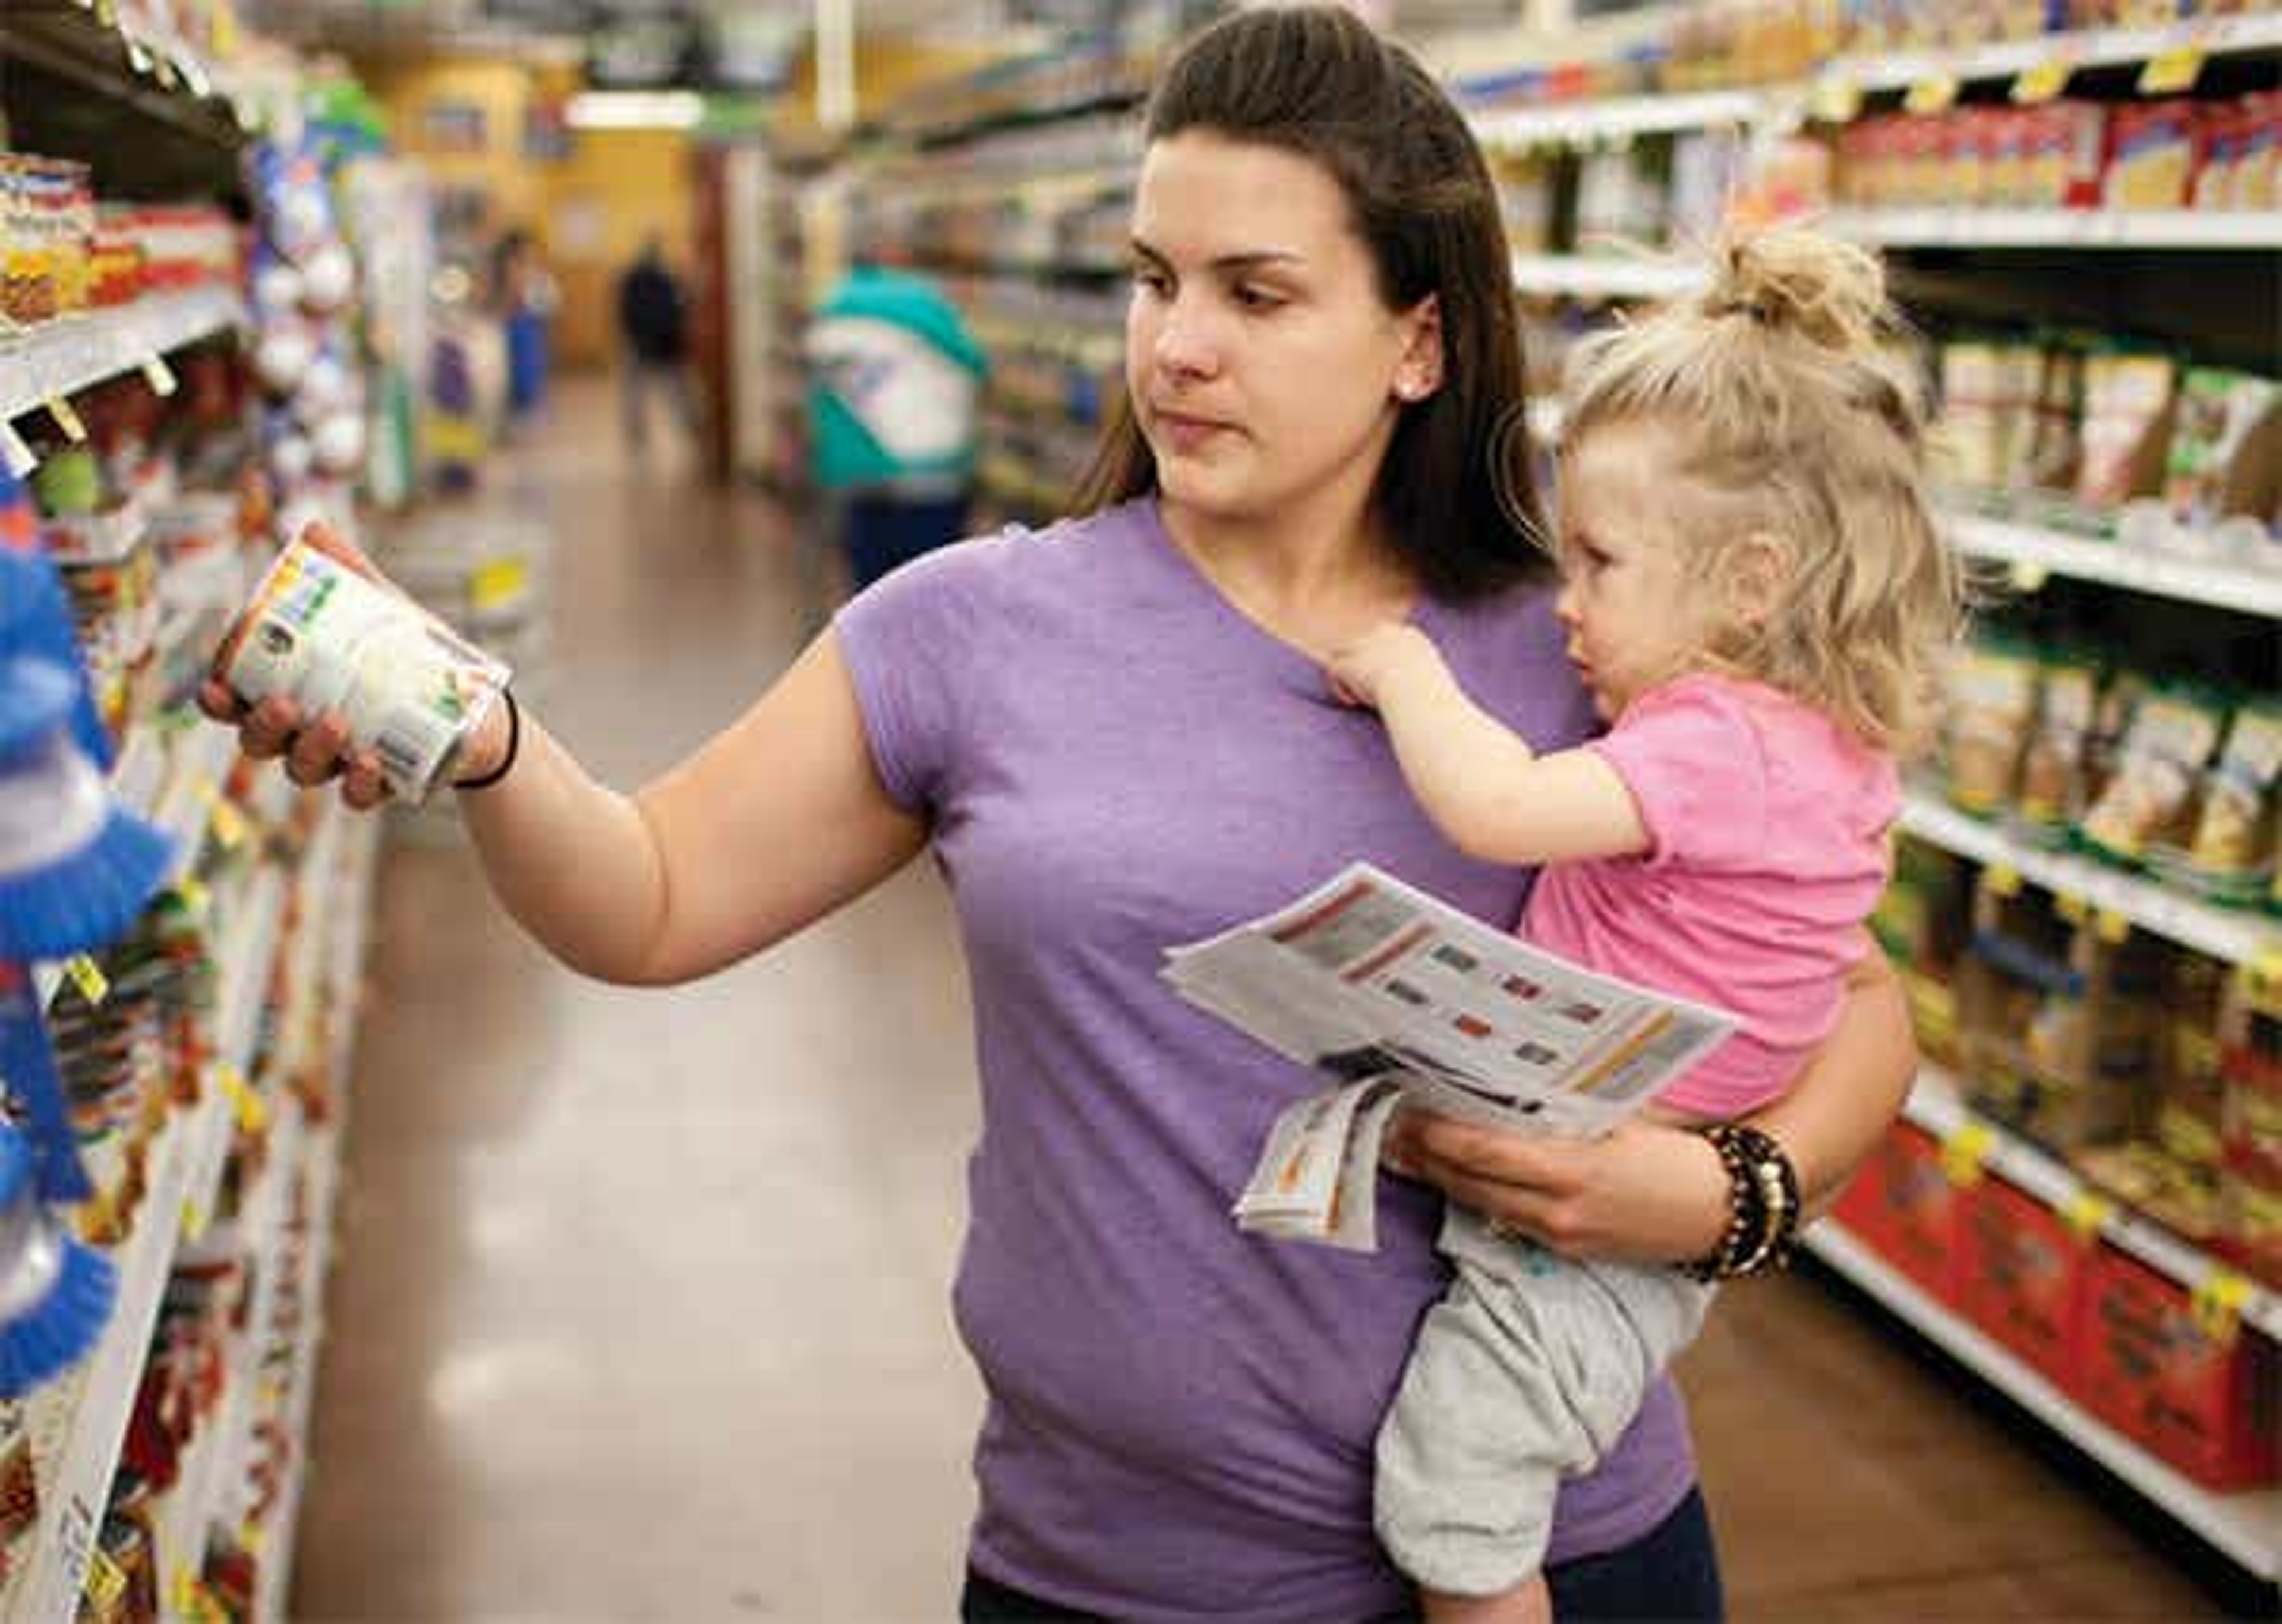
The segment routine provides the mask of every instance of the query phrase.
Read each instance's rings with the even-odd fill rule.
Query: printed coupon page
[[[1360,1251],[1374,1247],[1378,1146],[1393,1110],[1403,1102],[1503,1127],[1580,1137],[1600,1134],[1653,1097],[1735,1030],[1731,1014],[1641,988],[1533,948],[1369,866],[1357,864],[1280,910],[1200,942],[1168,949],[1160,974],[1184,998],[1327,1078],[1331,1086],[1290,1107],[1274,1124],[1233,1214],[1245,1229]]]
[[[1204,941],[1168,950],[1163,975],[1183,996],[1291,1058],[1345,1083],[1392,1076],[1417,1104],[1455,1115],[1560,1135],[1596,1136],[1640,1107],[1735,1030],[1734,1015],[1599,974],[1524,944],[1369,866],[1358,863],[1281,910]]]

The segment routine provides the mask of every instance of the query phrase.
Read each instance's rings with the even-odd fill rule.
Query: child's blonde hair
[[[1875,256],[1811,230],[1784,228],[1732,233],[1716,247],[1708,291],[1582,342],[1568,364],[1562,451],[1565,457],[1599,427],[1644,420],[1668,432],[1681,452],[1675,471],[1706,499],[1679,529],[1706,552],[1706,575],[1716,581],[1746,544],[1780,554],[1781,585],[1765,615],[1730,628],[1708,652],[1717,663],[1822,708],[1874,744],[1905,754],[1920,748],[1931,732],[1940,664],[1962,631],[1963,581],[1929,500],[1922,407],[1907,363],[1882,346],[1882,335],[1898,328]]]

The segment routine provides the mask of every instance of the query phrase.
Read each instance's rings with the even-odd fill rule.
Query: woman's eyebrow
[[[1260,249],[1233,252],[1218,255],[1208,261],[1207,268],[1225,273],[1240,273],[1278,265],[1300,266],[1305,263],[1304,256],[1293,251]],[[1137,235],[1130,239],[1130,250],[1135,257],[1158,268],[1171,268],[1168,258]]]

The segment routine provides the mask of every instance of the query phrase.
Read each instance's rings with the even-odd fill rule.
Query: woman
[[[974,993],[984,1109],[955,1306],[988,1390],[965,1617],[1327,1623],[1404,1615],[1410,1603],[1370,1534],[1370,1443],[1420,1315],[1442,1288],[1432,1190],[1391,1190],[1375,1257],[1255,1242],[1226,1217],[1269,1122],[1316,1080],[1183,1003],[1156,979],[1160,951],[1262,911],[1362,856],[1502,926],[1517,917],[1526,878],[1449,849],[1410,800],[1378,730],[1331,696],[1319,657],[1392,614],[1417,618],[1500,718],[1548,749],[1576,741],[1590,721],[1525,534],[1526,473],[1500,502],[1492,469],[1522,405],[1520,359],[1494,191],[1463,123],[1417,65],[1339,10],[1239,12],[1189,43],[1160,83],[1137,193],[1125,411],[1110,431],[1080,520],[937,552],[856,600],[737,724],[633,798],[602,789],[535,723],[493,719],[469,750],[462,807],[494,890],[529,931],[573,967],[622,983],[686,981],[779,942],[932,849],[957,903]],[[1590,1255],[1677,1261],[1711,1254],[1727,1222],[1731,1188],[1717,1153],[1694,1134],[1641,1126],[1591,1146],[1539,1144],[1454,1123],[1416,1123],[1400,1143],[1409,1170],[1514,1232]],[[1562,1617],[1716,1617],[1719,1580],[1676,1394],[1665,1385],[1602,1467],[1564,1489],[1548,1575]],[[1911,1068],[1906,1022],[1890,980],[1871,976],[1799,1090],[1758,1123],[1785,1146],[1809,1196],[1828,1193],[1882,1131]],[[310,784],[343,771],[351,804],[376,804],[380,779],[338,725],[270,703],[240,719],[246,747]]]

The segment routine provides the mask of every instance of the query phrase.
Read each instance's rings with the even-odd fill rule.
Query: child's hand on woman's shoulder
[[[1353,641],[1331,650],[1324,663],[1335,696],[1348,705],[1380,708],[1396,685],[1419,675],[1439,672],[1442,658],[1432,641],[1417,626],[1403,621],[1388,621]]]

